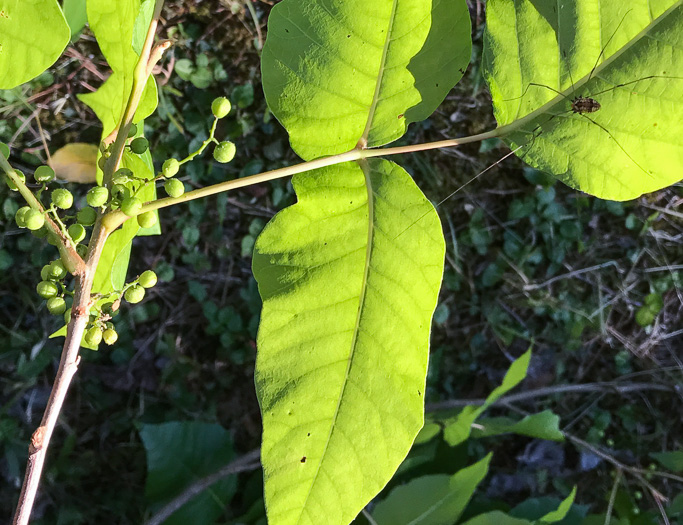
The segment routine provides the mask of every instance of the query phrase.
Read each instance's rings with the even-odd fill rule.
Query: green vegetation
[[[682,340],[680,184],[680,138],[675,121],[681,54],[658,54],[641,42],[676,43],[683,20],[681,1],[662,2],[661,23],[643,31],[645,13],[603,0],[611,16],[596,54],[585,19],[576,19],[577,42],[564,57],[541,13],[524,11],[533,42],[510,30],[509,1],[488,0],[488,33],[477,15],[470,48],[470,18],[465,1],[442,0],[429,20],[387,47],[364,51],[375,28],[424,20],[407,6],[346,0],[335,4],[344,30],[315,4],[285,0],[272,9],[266,2],[167,3],[158,35],[173,40],[173,57],[163,59],[157,79],[140,83],[133,73],[154,11],[154,1],[130,0],[135,9],[116,9],[119,0],[64,1],[70,31],[64,32],[60,12],[43,9],[59,29],[44,40],[43,69],[56,60],[70,32],[74,47],[46,72],[0,71],[0,143],[0,152],[25,173],[0,188],[0,486],[18,487],[24,472],[27,446],[46,406],[68,323],[82,324],[80,363],[51,443],[32,523],[267,523],[288,523],[425,524],[485,523],[652,524],[683,519],[680,398]],[[297,165],[299,161],[356,151],[356,144],[406,146],[484,133],[460,147],[383,159],[361,157],[245,187],[253,175]],[[45,136],[52,155],[63,143],[100,143],[97,180],[78,185],[46,165]],[[567,98],[602,90],[601,82],[630,83],[623,92],[605,91],[593,123],[570,110]],[[86,309],[79,302],[79,260],[102,250]],[[141,102],[117,149],[115,131],[131,90],[138,88]],[[165,506],[198,482],[219,472],[216,482],[174,513]],[[13,514],[19,490],[0,491],[0,521]],[[498,123],[512,126],[505,136],[495,128],[484,80],[489,82]],[[518,79],[512,49],[539,61],[524,62]],[[72,97],[74,86],[101,86],[97,92]],[[235,186],[192,200],[214,183]],[[44,204],[44,212],[25,199],[26,187]],[[307,54],[312,37],[330,52]],[[652,97],[673,111],[648,112]],[[100,228],[116,230],[97,248]],[[367,76],[386,67],[385,83]],[[553,89],[523,87],[531,78]],[[511,157],[504,141],[532,166]],[[557,182],[569,185],[612,200],[594,198]],[[574,20],[569,12],[545,20]],[[593,70],[602,48],[606,59]]]

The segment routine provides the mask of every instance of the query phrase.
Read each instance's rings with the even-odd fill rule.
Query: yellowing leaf
[[[73,143],[65,146],[58,150],[52,157],[51,167],[55,170],[56,176],[59,180],[88,184],[96,183],[96,166],[98,151],[97,146],[91,144],[81,143]]]

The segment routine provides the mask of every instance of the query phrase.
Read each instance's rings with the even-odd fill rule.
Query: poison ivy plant
[[[0,89],[9,89],[35,78],[56,61],[70,40],[70,29],[56,0],[10,0],[0,3],[0,70]]]
[[[525,125],[505,139],[514,148],[523,145],[518,154],[531,165],[553,174],[568,185],[599,197],[612,200],[627,200],[670,185],[680,180],[683,166],[683,99],[680,94],[683,89],[683,1],[663,0],[655,2],[627,2],[583,0],[562,3],[525,0],[490,0],[487,5],[487,27],[483,62],[485,75],[491,91],[496,119],[501,126],[525,117]],[[602,106],[597,112],[587,114],[573,112],[570,99],[589,96]]]

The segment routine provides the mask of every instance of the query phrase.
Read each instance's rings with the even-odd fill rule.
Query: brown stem
[[[95,224],[84,263],[78,256],[81,263],[74,272],[76,278],[74,299],[71,320],[68,325],[62,355],[51,393],[40,425],[32,435],[25,476],[13,522],[14,525],[28,525],[37,492],[49,443],[71,382],[78,368],[80,344],[89,319],[90,310],[92,303],[91,294],[94,278],[102,251],[109,233],[102,225],[101,215]],[[143,90],[151,71],[150,58],[157,25],[164,0],[157,0],[154,16],[147,35],[143,50],[135,70],[133,85],[111,157],[105,168],[105,174],[110,176],[118,167],[122,158],[128,131],[141,97]],[[35,197],[23,184],[18,185],[19,189],[32,207],[40,206]],[[160,52],[155,52],[153,58],[156,64],[166,46],[161,46]],[[7,171],[5,164],[9,165],[0,152],[0,167]]]

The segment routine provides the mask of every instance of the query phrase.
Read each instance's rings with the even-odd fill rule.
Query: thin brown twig
[[[196,481],[189,486],[175,498],[163,507],[146,522],[146,525],[160,525],[175,512],[199,494],[215,483],[223,479],[228,476],[247,471],[254,470],[260,466],[259,457],[260,453],[259,449],[255,449],[243,456],[223,467],[214,473]]]

